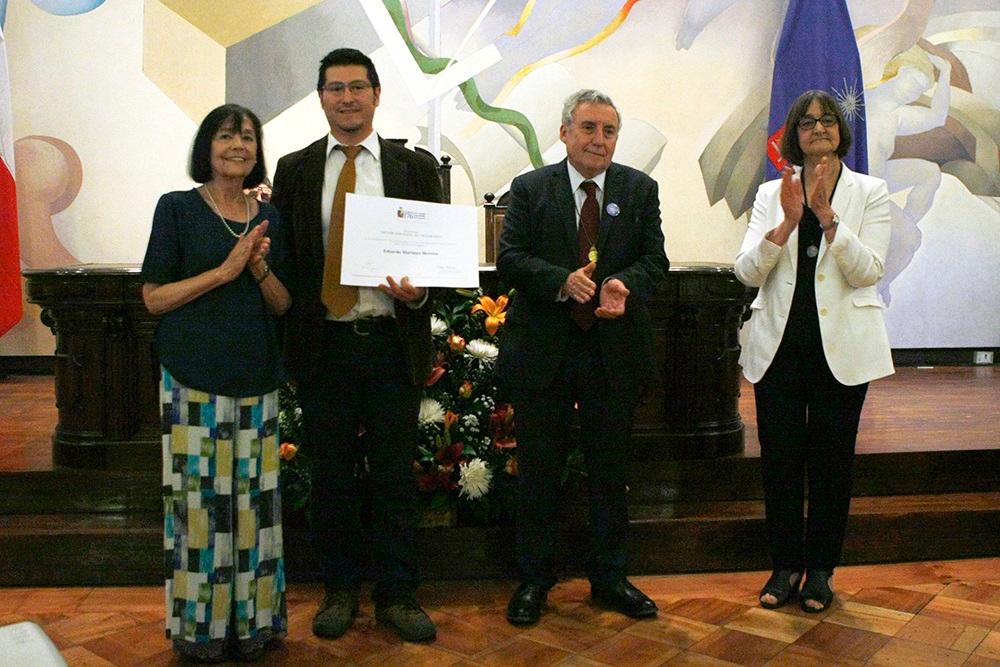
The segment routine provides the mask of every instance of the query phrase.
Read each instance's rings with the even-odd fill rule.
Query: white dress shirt
[[[381,153],[377,134],[373,132],[359,144],[362,148],[355,160],[357,178],[354,193],[369,196],[384,196],[384,191],[380,159]],[[337,149],[340,143],[332,134],[328,136],[321,211],[323,236],[325,248],[329,232],[332,203],[339,177],[347,158],[343,151]],[[358,287],[358,303],[340,318],[327,313],[327,319],[343,321],[350,321],[360,318],[382,316],[394,316],[394,299],[376,288],[370,287]]]

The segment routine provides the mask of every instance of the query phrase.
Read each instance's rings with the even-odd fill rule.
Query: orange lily
[[[509,298],[505,295],[499,296],[495,301],[489,296],[484,295],[479,297],[479,303],[474,305],[471,309],[470,313],[483,312],[486,314],[485,325],[487,332],[491,335],[495,335],[500,326],[505,323],[506,314],[505,309]]]

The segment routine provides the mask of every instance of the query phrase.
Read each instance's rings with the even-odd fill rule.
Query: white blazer
[[[883,316],[884,305],[876,290],[876,284],[883,275],[891,228],[887,186],[884,180],[853,172],[844,165],[831,205],[840,219],[833,244],[828,244],[824,233],[820,244],[815,277],[815,292],[823,351],[832,374],[842,384],[852,386],[894,373],[888,337]],[[746,285],[759,288],[758,296],[752,303],[748,334],[739,359],[745,376],[753,384],[763,377],[778,350],[790,310],[795,287],[798,252],[798,231],[792,233],[783,248],[766,239],[765,234],[779,225],[784,216],[780,203],[781,178],[763,184],[758,189],[749,226],[734,266],[736,277]]]

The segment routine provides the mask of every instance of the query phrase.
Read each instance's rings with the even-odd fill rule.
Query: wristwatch
[[[825,226],[820,225],[823,231],[827,231],[835,227],[840,224],[839,215],[835,212],[834,212],[832,220],[829,226],[823,227]]]

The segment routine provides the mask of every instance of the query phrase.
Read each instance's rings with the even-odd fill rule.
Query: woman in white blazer
[[[841,161],[851,143],[850,128],[835,100],[824,91],[809,91],[800,96],[789,110],[781,143],[782,157],[798,167],[786,166],[780,179],[764,183],[758,190],[749,227],[735,263],[735,275],[746,285],[759,288],[740,361],[745,376],[754,386],[765,496],[766,528],[773,573],[761,591],[760,604],[768,609],[783,606],[801,587],[802,610],[814,613],[827,609],[834,598],[829,581],[841,555],[851,496],[852,467],[858,424],[869,381],[892,374],[893,364],[876,284],[882,276],[890,237],[889,199],[885,181],[851,171]],[[809,516],[803,521],[804,479],[808,478]]]

